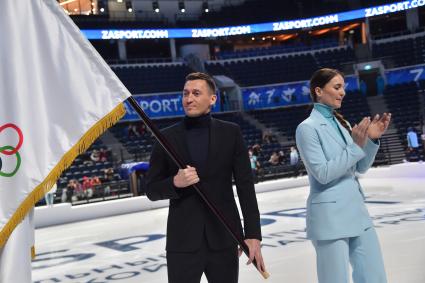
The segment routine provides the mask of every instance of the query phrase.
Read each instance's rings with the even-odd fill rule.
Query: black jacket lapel
[[[182,122],[176,127],[175,132],[172,136],[170,141],[172,146],[174,146],[177,153],[183,160],[186,164],[187,165],[191,165],[191,167],[193,163],[191,159],[186,141],[186,135],[184,125],[184,123]]]
[[[213,118],[212,117],[211,121],[209,137],[209,146],[207,160],[206,172],[204,172],[204,175],[208,175],[208,173],[212,170],[210,170],[213,165],[215,156],[218,154],[218,150],[220,145],[220,137],[219,126],[215,119]]]

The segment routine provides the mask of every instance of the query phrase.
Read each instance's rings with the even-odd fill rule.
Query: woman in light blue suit
[[[296,132],[296,140],[299,151],[307,170],[310,184],[310,192],[307,202],[307,237],[311,240],[316,251],[317,259],[317,272],[320,283],[349,283],[349,263],[353,270],[352,278],[355,283],[387,283],[383,261],[377,236],[364,202],[364,194],[356,176],[356,172],[362,173],[366,172],[373,162],[379,147],[379,139],[386,130],[391,119],[391,114],[376,115],[372,121],[369,117],[363,118],[360,123],[351,128],[348,123],[334,110],[340,108],[345,94],[344,87],[344,77],[342,73],[333,69],[320,69],[314,73],[310,81],[310,89],[314,107],[309,117],[298,126]]]

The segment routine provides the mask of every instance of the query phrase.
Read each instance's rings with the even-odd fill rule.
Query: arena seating
[[[355,61],[355,57],[354,50],[348,47],[346,48],[342,48],[331,50],[320,50],[314,53],[314,56],[317,62],[318,67],[326,67],[338,69],[342,71],[347,75],[352,73],[352,66]]]
[[[393,121],[397,128],[402,131],[402,134],[406,133],[407,127],[419,127],[420,109],[419,110],[420,105],[419,100],[418,89],[415,83],[409,83],[407,84],[402,84],[391,86],[387,86],[384,92],[384,96],[387,103],[392,113],[397,113],[394,117]]]
[[[83,183],[83,178],[86,177],[91,178],[97,176],[101,180],[102,184],[93,188],[93,194],[90,199],[88,198],[76,199],[72,201],[74,204],[91,202],[104,200],[106,196],[104,194],[104,189],[107,185],[109,188],[108,198],[113,198],[120,197],[125,194],[129,197],[128,180],[121,180],[120,175],[116,172],[119,172],[119,164],[116,163],[108,146],[102,143],[100,139],[97,139],[90,147],[87,151],[77,157],[69,168],[63,172],[57,182],[58,188],[55,199],[57,203],[61,202],[63,190],[67,187],[69,181],[75,179],[81,184]],[[90,158],[90,156],[94,150],[98,151],[101,149],[105,149],[107,153],[107,161],[103,161],[93,162]],[[114,172],[110,180],[105,179],[105,169],[112,168]]]
[[[389,61],[391,60],[395,67],[405,66],[410,65],[415,65],[416,59],[412,51],[414,48],[414,39],[405,39],[405,40],[386,42],[387,43],[375,44],[373,46],[373,54],[374,58],[384,58],[385,61]]]
[[[182,88],[182,84],[186,75],[192,71],[184,64],[169,64],[165,65],[157,64],[150,64],[148,65],[140,65],[122,66],[113,66],[112,68],[119,78],[124,83],[131,93],[135,94],[148,93],[175,92],[175,91],[179,92]]]
[[[253,48],[231,51],[223,51],[216,54],[217,59],[226,59],[239,58],[252,57],[272,55],[278,54],[291,53],[305,51],[315,50],[338,46],[338,42],[334,39],[328,39],[326,40],[317,40],[308,45],[299,42],[295,43],[290,43],[283,45],[272,45],[267,47]]]
[[[378,41],[379,43],[373,43],[373,58],[381,58],[388,67],[399,67],[419,64],[424,62],[425,56],[425,37],[422,32],[421,35],[416,37],[408,36],[402,36],[395,39],[387,39],[383,41]]]
[[[133,136],[129,136],[127,129],[130,123],[120,123],[110,129],[111,133],[115,136],[130,154],[132,159],[136,161],[147,161],[155,140],[149,132],[145,132],[139,137]],[[225,114],[213,115],[220,119],[236,123],[240,126],[245,139],[248,145],[253,145],[257,143],[261,143],[261,132],[251,125],[240,116],[240,113],[229,113]],[[160,129],[165,128],[181,120],[181,118],[173,118],[169,119],[160,119],[154,120],[155,125]],[[142,122],[131,122],[139,127]]]
[[[393,123],[397,128],[399,135],[399,137],[403,144],[407,153],[407,142],[406,137],[408,128],[412,126],[415,130],[419,137],[421,133],[420,123],[423,113],[423,109],[421,113],[420,95],[424,95],[423,87],[424,83],[420,82],[418,86],[416,83],[407,83],[391,86],[387,86],[384,92],[385,99],[391,112],[396,114],[393,119]],[[425,156],[420,143],[419,155],[422,155],[422,161]]]
[[[147,161],[149,157],[154,141],[154,139],[148,131],[144,130],[138,133],[141,135],[138,137],[134,135],[129,134],[128,130],[129,124],[135,125],[139,130],[142,125],[142,121],[126,123],[120,123],[109,129],[109,130],[117,139],[121,144],[131,155],[131,159],[134,161]],[[154,120],[155,125],[160,129],[165,128],[173,124],[179,120],[178,118],[172,118],[170,119],[164,119]]]
[[[226,75],[232,78],[242,86],[253,86],[304,80],[308,80],[312,73],[319,68],[325,66],[340,68],[344,70],[343,63],[354,62],[354,53],[352,49],[344,47],[319,52],[295,53],[287,55],[277,56],[267,56],[234,60],[211,61],[206,64],[206,68],[209,73],[215,75]]]

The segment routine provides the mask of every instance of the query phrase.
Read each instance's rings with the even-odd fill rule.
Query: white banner
[[[123,116],[125,112],[122,102],[131,95],[55,0],[1,0],[0,5],[0,250],[4,245],[12,232],[38,200],[50,189],[65,168],[69,166],[77,155],[87,149],[100,134]]]

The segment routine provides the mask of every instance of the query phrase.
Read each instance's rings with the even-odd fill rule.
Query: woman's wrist
[[[380,136],[374,136],[368,135],[368,138],[373,142],[376,144],[379,142]]]

